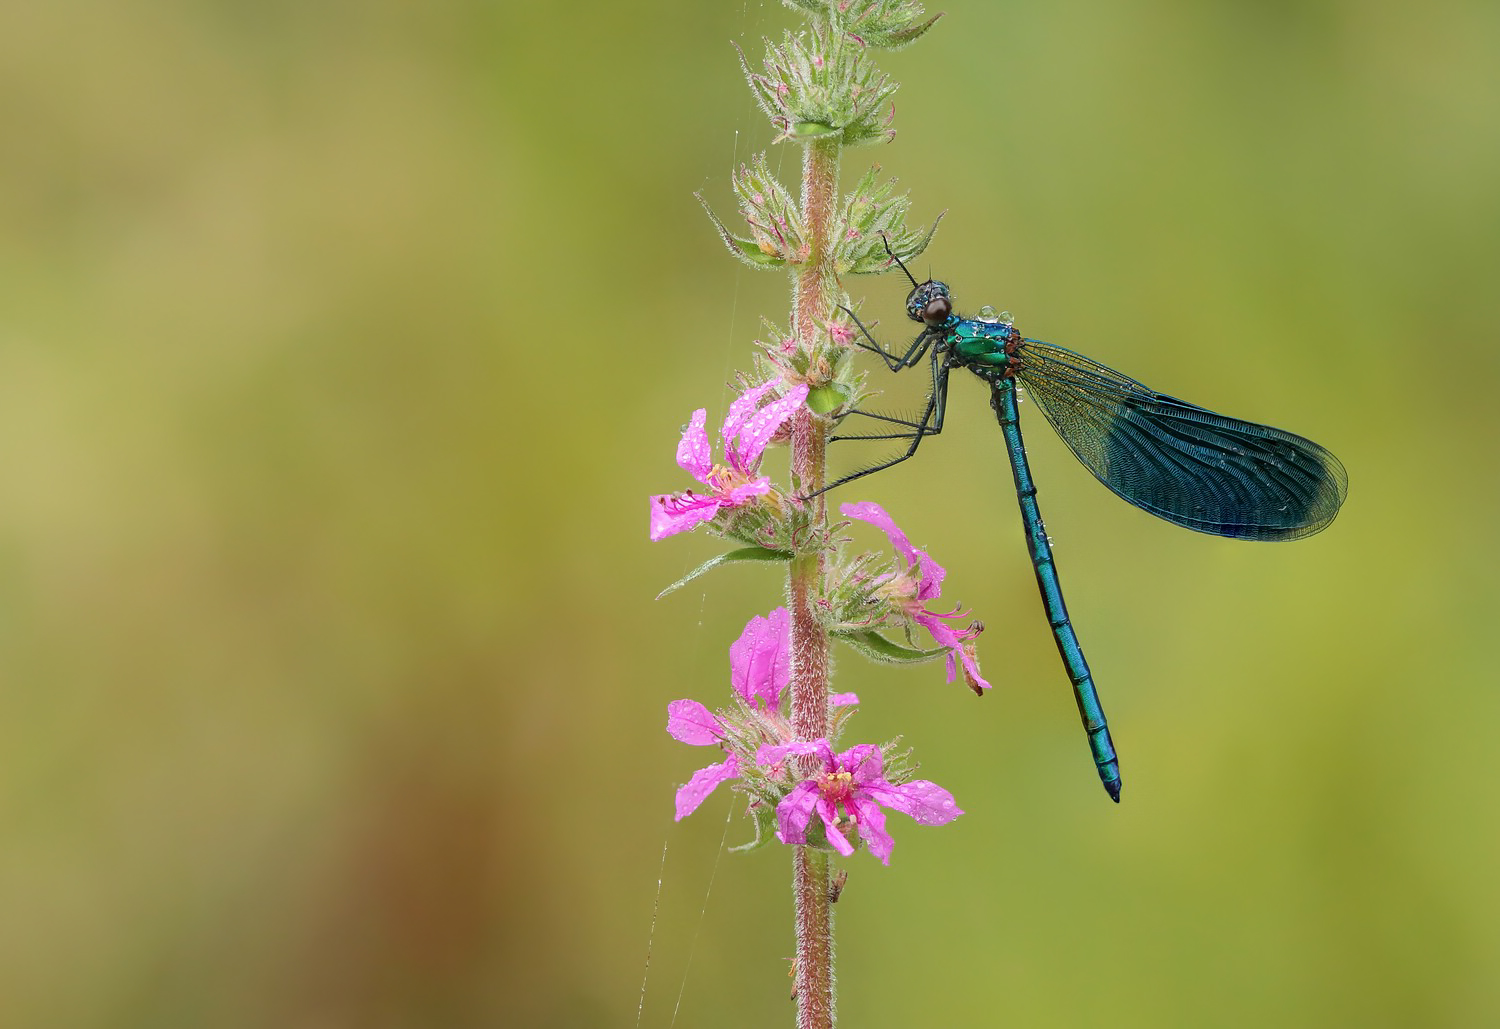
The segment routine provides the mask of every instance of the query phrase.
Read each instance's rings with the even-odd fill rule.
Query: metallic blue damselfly
[[[1096,478],[1123,500],[1174,524],[1208,534],[1255,541],[1288,541],[1315,534],[1332,523],[1347,493],[1347,474],[1337,458],[1318,444],[1282,430],[1221,415],[1153,391],[1133,379],[1072,351],[1020,335],[1008,317],[985,308],[973,319],[955,314],[947,284],[930,279],[919,284],[892,254],[913,285],[906,302],[907,315],[924,328],[901,356],[884,350],[850,311],[864,338],[858,345],[879,354],[893,372],[929,361],[933,386],[922,417],[911,420],[862,411],[850,411],[887,423],[892,431],[833,439],[908,439],[905,453],[829,484],[829,489],[908,459],[925,439],[943,431],[950,371],[965,367],[988,384],[1012,469],[1028,549],[1046,614],[1070,680],[1099,776],[1111,798],[1118,802],[1121,788],[1118,760],[1094,683],[1065,605],[1021,435],[1016,387],[1022,386],[1074,454]]]

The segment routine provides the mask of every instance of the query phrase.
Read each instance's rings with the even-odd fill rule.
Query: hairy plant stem
[[[795,847],[794,852],[794,892],[797,898],[797,953],[795,976],[798,1029],[831,1029],[835,1019],[835,1004],[832,981],[833,959],[832,909],[830,901],[829,854],[807,847]]]
[[[792,561],[788,572],[791,607],[791,724],[797,739],[808,740],[828,737],[829,639],[813,607],[822,591],[825,559],[821,544],[827,528],[826,502],[820,494],[815,500],[808,547]],[[828,321],[837,285],[831,247],[837,202],[840,143],[835,139],[804,144],[801,208],[810,252],[795,276],[793,327],[803,347],[812,352]],[[832,913],[829,886],[829,855],[800,846],[794,852],[794,890],[796,933],[795,981],[798,1029],[831,1029],[834,1022]],[[820,490],[825,482],[825,432],[820,420],[804,407],[792,420],[792,477],[795,490],[804,495]],[[803,758],[805,775],[815,775],[821,763],[815,758]]]

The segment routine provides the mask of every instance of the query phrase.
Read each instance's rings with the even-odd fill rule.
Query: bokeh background
[[[780,595],[771,570],[731,568],[658,602],[657,591],[716,550],[707,537],[646,542],[646,495],[688,485],[671,458],[692,409],[720,418],[765,315],[785,322],[786,281],[731,262],[690,194],[732,213],[727,174],[772,139],[742,82],[730,41],[752,53],[794,17],[768,3],[147,3],[5,5],[0,36],[0,1025],[287,1027],[788,1025],[789,857],[727,854],[747,833],[723,794],[674,825],[671,791],[705,760],[661,731],[669,699],[724,697],[728,643]],[[1347,463],[1351,499],[1330,532],[1296,545],[1249,545],[1187,534],[1114,501],[1033,417],[1029,445],[1069,599],[1114,725],[1127,785],[1118,809],[1100,791],[1028,570],[999,436],[979,384],[956,382],[948,432],[915,460],[843,498],[880,500],[950,570],[946,592],[989,624],[980,654],[996,690],[981,702],[932,667],[895,670],[841,658],[838,686],[862,694],[858,739],[901,735],[969,813],[948,828],[921,830],[897,816],[892,867],[856,857],[839,911],[841,1010],[847,1025],[1466,1026],[1500,1023],[1500,837],[1494,791],[1500,406],[1500,8],[1489,1],[1218,3],[958,3],[924,43],[881,61],[903,84],[895,144],[848,154],[846,181],[875,160],[912,190],[917,219],[950,212],[924,265],[952,281],[961,302],[1011,308],[1027,333],[1081,349],[1169,393],[1315,437]],[[895,335],[904,289],[889,276],[852,284]],[[891,405],[916,404],[922,383],[892,381]],[[797,152],[780,145],[770,156],[795,181]]]

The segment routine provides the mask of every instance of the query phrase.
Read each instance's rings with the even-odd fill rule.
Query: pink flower
[[[948,682],[954,682],[961,661],[967,683],[977,693],[991,686],[981,675],[972,641],[979,631],[971,627],[955,630],[946,623],[965,616],[957,610],[944,614],[930,610],[927,603],[939,599],[946,571],[924,551],[913,546],[906,535],[878,503],[871,502],[843,504],[840,508],[841,515],[873,524],[885,532],[896,550],[908,563],[907,573],[891,575],[880,587],[880,592],[915,623],[924,627],[939,645],[948,649],[947,662]]]
[[[790,614],[783,606],[764,617],[753,617],[730,649],[732,687],[747,710],[720,716],[694,700],[680,700],[669,703],[667,730],[678,741],[697,746],[718,746],[728,751],[727,760],[701,768],[676,794],[677,821],[695,811],[720,784],[741,775],[740,758],[732,748],[736,744],[747,754],[759,741],[787,739],[791,732],[777,711],[790,680]],[[850,706],[859,702],[853,693],[830,696],[830,707]]]
[[[746,391],[731,405],[721,429],[725,463],[713,464],[706,429],[706,409],[695,411],[677,449],[677,463],[708,489],[707,493],[684,492],[651,497],[650,538],[654,541],[687,530],[714,518],[721,509],[737,507],[771,491],[770,478],[756,475],[763,452],[778,428],[805,402],[808,387],[799,383],[779,399],[758,409],[759,401],[777,385],[773,380]]]
[[[854,854],[854,848],[844,831],[851,824],[875,856],[888,865],[894,841],[886,831],[883,807],[905,813],[922,825],[942,825],[962,814],[949,792],[929,781],[920,779],[895,786],[883,778],[883,761],[879,747],[862,743],[835,756],[827,740],[819,740],[761,747],[756,756],[757,765],[772,767],[790,756],[817,755],[825,766],[820,774],[802,781],[777,805],[777,839],[786,844],[806,844],[806,831],[814,812],[821,818],[829,843],[845,857]]]

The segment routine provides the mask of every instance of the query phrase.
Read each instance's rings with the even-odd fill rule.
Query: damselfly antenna
[[[914,288],[920,284],[915,279],[902,261],[893,251],[890,246],[888,236],[882,233],[882,240],[889,257],[896,263],[911,282]]]

